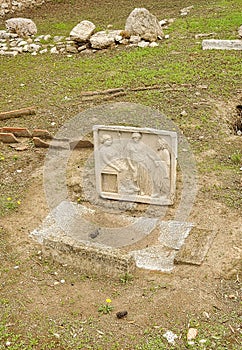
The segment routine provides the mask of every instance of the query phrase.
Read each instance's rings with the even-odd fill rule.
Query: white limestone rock
[[[95,49],[104,49],[110,46],[115,43],[116,39],[116,38],[120,36],[122,31],[120,30],[111,30],[109,31],[101,31],[96,33],[90,37],[90,39],[91,47]]]
[[[126,21],[125,30],[126,31],[127,31],[132,35],[137,35],[141,37],[143,39],[149,41],[155,41],[159,38],[162,38],[164,35],[160,24],[157,18],[146,9],[144,8],[135,8],[130,14]]]
[[[75,41],[78,42],[84,42],[88,41],[92,34],[93,34],[96,27],[92,22],[85,20],[78,24],[71,30],[70,34],[70,38]]]
[[[138,43],[138,47],[143,48],[148,47],[149,46],[149,42],[143,40]]]
[[[242,50],[242,40],[224,40],[212,39],[202,40],[202,46],[203,50],[210,50],[214,49],[221,50]]]
[[[129,40],[131,44],[137,44],[141,41],[141,37],[140,36],[132,35],[131,35]]]
[[[22,37],[26,37],[34,35],[37,33],[37,28],[35,24],[32,20],[27,18],[23,18],[19,17],[20,18],[11,18],[5,21],[5,24],[8,32],[15,33],[19,36]]]
[[[50,53],[53,54],[58,54],[59,52],[55,46],[51,48]]]

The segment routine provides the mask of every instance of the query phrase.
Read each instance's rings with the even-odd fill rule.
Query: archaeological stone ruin
[[[176,264],[191,264],[200,265],[203,261],[214,237],[214,232],[199,229],[187,220],[196,195],[196,167],[189,144],[173,123],[158,112],[148,107],[130,103],[112,103],[93,108],[74,117],[56,134],[54,139],[66,140],[63,148],[50,147],[46,157],[44,172],[44,182],[46,197],[50,212],[41,225],[31,232],[31,237],[39,243],[45,256],[63,264],[75,267],[83,272],[105,274],[116,274],[133,271],[138,268],[171,273]],[[86,146],[76,148],[80,141]],[[141,126],[126,126],[133,122]],[[171,209],[174,214],[166,216]]]

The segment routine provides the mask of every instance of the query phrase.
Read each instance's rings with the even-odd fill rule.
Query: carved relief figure
[[[116,144],[117,145],[113,145],[113,140],[112,136],[108,134],[103,134],[100,140],[100,141],[102,145],[101,146],[99,150],[100,154],[101,168],[101,172],[106,166],[110,167],[118,172],[122,171],[121,170],[120,167],[119,160],[121,156],[121,149],[120,145]]]
[[[154,193],[153,197],[157,197],[163,194],[168,194],[170,190],[170,172],[171,158],[167,143],[160,136],[157,141],[157,154],[159,158],[159,159],[155,160],[155,164],[157,169],[154,174],[153,181],[154,179]]]
[[[114,140],[117,142],[114,142],[112,136],[108,134],[103,134],[100,140],[101,144],[99,151],[100,152],[101,174],[104,170],[106,172],[117,173],[117,192],[121,194],[136,194],[139,189],[137,187],[134,182],[129,169],[127,162],[124,158],[123,153],[123,148],[119,140]]]
[[[138,194],[142,196],[145,195],[150,195],[152,191],[152,186],[151,179],[149,175],[150,170],[149,168],[150,162],[150,158],[147,153],[147,147],[143,144],[141,140],[142,136],[141,133],[135,132],[131,135],[131,139],[128,143],[126,149],[127,160],[131,171],[132,172],[133,180],[139,190]]]

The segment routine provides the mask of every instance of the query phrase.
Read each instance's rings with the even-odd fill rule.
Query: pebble
[[[56,47],[55,46],[51,48],[50,53],[53,54],[58,54],[59,53]]]
[[[42,38],[46,41],[48,41],[51,37],[51,35],[49,33],[48,35],[46,35]]]
[[[140,41],[138,44],[138,47],[143,48],[148,47],[149,46],[149,42],[144,41]]]
[[[195,328],[189,328],[188,331],[187,336],[187,340],[190,341],[196,338],[197,334],[198,334],[198,330]]]
[[[170,343],[174,345],[175,343],[175,339],[179,338],[178,337],[176,334],[169,330],[167,332],[163,334],[163,337],[167,339],[168,343]]]
[[[159,43],[153,42],[149,44],[149,47],[153,47],[152,48],[160,46],[157,44]]]
[[[184,110],[182,111],[181,111],[180,115],[183,116],[187,116],[188,115],[186,111]]]

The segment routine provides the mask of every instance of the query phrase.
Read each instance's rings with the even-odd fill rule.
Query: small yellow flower
[[[2,161],[5,159],[4,156],[1,156],[0,159]]]
[[[111,303],[112,302],[111,299],[106,299],[107,304],[108,303]]]
[[[9,197],[8,196],[7,201],[11,201],[12,199],[13,198]]]
[[[21,200],[18,200],[17,203],[19,206],[21,204]]]

